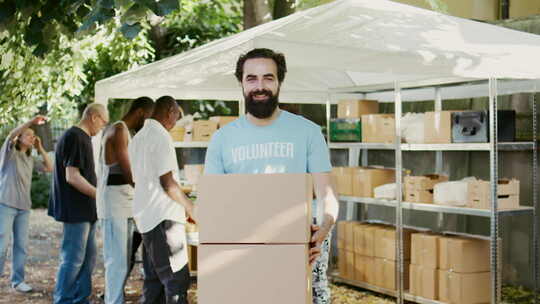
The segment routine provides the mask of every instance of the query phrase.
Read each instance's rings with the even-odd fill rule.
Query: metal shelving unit
[[[360,151],[363,151],[361,161],[363,166],[368,165],[367,151],[372,150],[395,150],[395,163],[397,187],[397,200],[388,200],[340,196],[340,200],[347,203],[346,220],[352,220],[358,205],[374,205],[390,207],[395,210],[395,226],[398,233],[396,240],[396,253],[398,257],[397,271],[399,275],[397,281],[399,288],[395,291],[385,290],[375,286],[334,276],[334,280],[396,297],[398,303],[402,304],[406,300],[422,303],[442,303],[437,301],[424,299],[410,295],[403,290],[403,236],[402,229],[406,228],[403,224],[403,210],[417,210],[435,213],[439,215],[450,214],[477,216],[490,219],[490,236],[472,235],[464,233],[453,233],[460,235],[477,237],[490,240],[491,280],[492,293],[491,298],[491,303],[500,303],[501,297],[501,279],[499,263],[499,250],[497,240],[499,236],[499,218],[527,214],[532,216],[534,225],[532,232],[533,244],[532,249],[534,290],[538,294],[538,254],[539,250],[538,237],[540,226],[537,222],[537,215],[538,197],[537,193],[538,169],[536,134],[537,130],[536,113],[536,102],[533,96],[533,142],[497,142],[497,111],[498,83],[497,79],[486,79],[483,84],[471,84],[485,89],[485,96],[489,97],[489,128],[491,141],[486,143],[446,144],[396,144],[401,142],[400,122],[402,105],[400,83],[394,83],[393,89],[388,86],[378,92],[362,91],[362,87],[349,88],[350,92],[354,92],[363,98],[375,97],[382,94],[388,97],[393,91],[396,123],[396,135],[394,143],[329,143],[330,149],[347,149],[349,153],[349,166],[358,166]],[[436,172],[441,172],[443,164],[443,151],[484,151],[489,153],[489,158],[491,201],[491,206],[489,210],[427,204],[403,202],[401,192],[402,187],[403,151],[432,151],[436,153]],[[510,210],[498,210],[497,196],[498,164],[498,151],[531,151],[533,155],[533,187],[532,207],[522,207]],[[431,83],[427,85],[434,88],[435,111],[442,111],[441,88],[457,87],[464,83],[446,84],[438,88],[436,83]],[[524,88],[523,92],[533,93],[539,91],[535,84],[533,88]],[[330,120],[330,102],[333,96],[329,96],[327,103],[327,119]],[[509,93],[508,88],[502,87],[501,92]],[[417,91],[419,86],[409,88]],[[334,93],[344,93],[338,90]],[[411,227],[417,229],[421,227]]]

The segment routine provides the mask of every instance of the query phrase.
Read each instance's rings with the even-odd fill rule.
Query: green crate
[[[361,122],[360,118],[338,118],[330,120],[330,140],[333,142],[360,142],[362,137],[361,132]]]

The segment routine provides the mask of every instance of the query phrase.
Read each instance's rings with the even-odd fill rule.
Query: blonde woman
[[[27,247],[29,220],[29,216],[31,205],[30,189],[33,169],[37,169],[46,172],[52,172],[52,163],[43,147],[39,138],[30,127],[34,125],[43,124],[47,118],[43,116],[36,116],[31,120],[19,126],[10,132],[0,150],[0,277],[3,273],[9,239],[12,235],[12,258],[11,287],[20,292],[30,292],[33,288],[24,281],[24,269],[27,252]],[[42,162],[36,162],[30,153],[34,146],[42,157]]]

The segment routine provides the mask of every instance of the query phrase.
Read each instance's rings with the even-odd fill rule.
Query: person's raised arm
[[[26,129],[33,125],[39,125],[45,123],[47,119],[45,116],[41,115],[37,115],[32,119],[23,124],[20,125],[14,129],[9,133],[8,138],[11,142],[12,141],[18,136]]]
[[[42,171],[45,172],[52,172],[53,170],[53,166],[49,156],[45,150],[42,144],[41,140],[37,135],[35,141],[34,145],[36,149],[37,149],[43,160],[43,167]]]

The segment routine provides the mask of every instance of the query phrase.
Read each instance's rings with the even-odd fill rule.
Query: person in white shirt
[[[100,176],[98,180],[96,201],[98,218],[100,219],[103,237],[103,252],[105,268],[105,304],[124,304],[124,286],[129,274],[130,267],[132,263],[131,258],[133,245],[133,237],[135,233],[135,227],[132,210],[134,186],[128,154],[128,146],[131,139],[131,132],[141,129],[145,120],[152,115],[154,104],[153,100],[148,97],[141,97],[134,100],[129,110],[121,119],[105,129],[102,141],[99,160]]]
[[[180,110],[174,98],[167,95],[159,98],[156,102],[152,118],[146,120],[144,126],[133,138],[128,148],[135,186],[133,213],[137,227],[142,234],[143,242],[143,262],[145,274],[142,299],[140,303],[176,303],[187,304],[187,290],[189,286],[189,273],[187,259],[187,247],[185,233],[186,213],[191,218],[193,213],[193,204],[184,194],[179,186],[178,171],[178,163],[171,136],[168,132],[176,123],[180,115]]]

